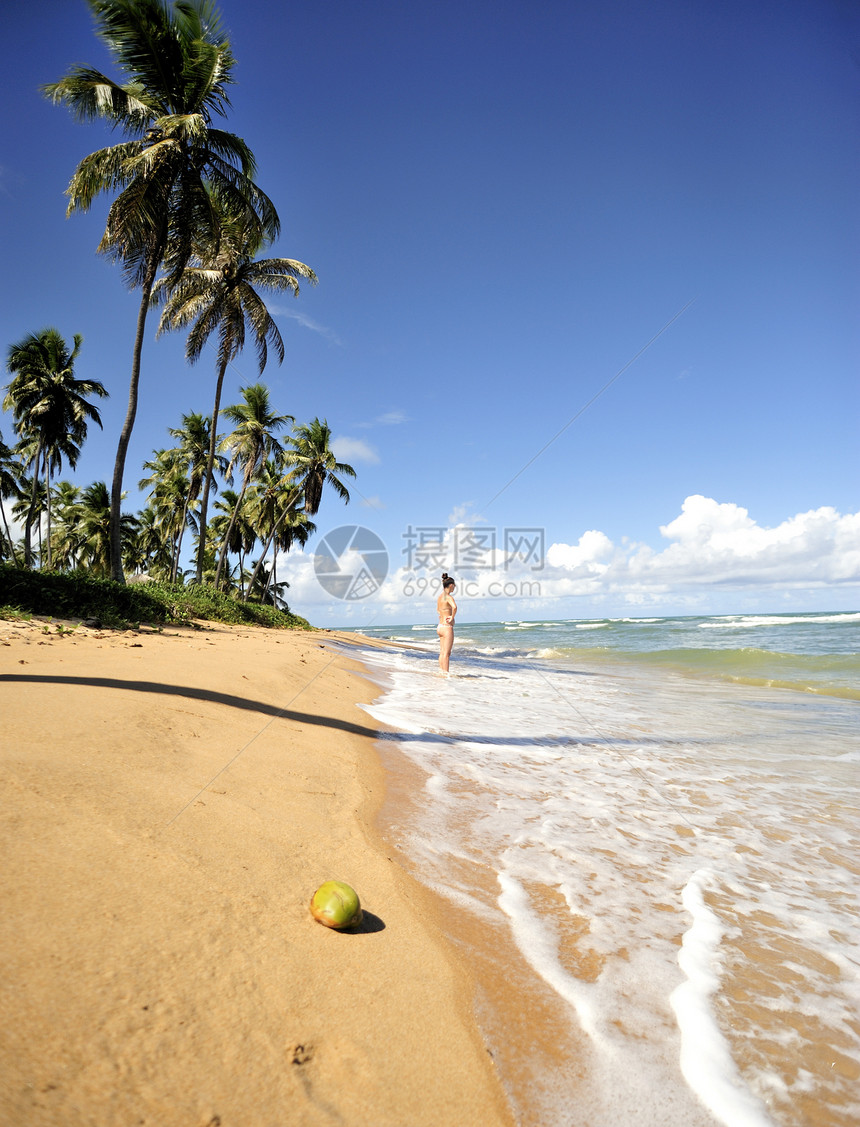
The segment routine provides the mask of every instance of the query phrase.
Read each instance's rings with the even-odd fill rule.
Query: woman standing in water
[[[442,577],[443,589],[437,600],[437,610],[439,617],[437,631],[440,641],[439,665],[442,672],[448,673],[449,667],[449,661],[454,639],[454,623],[457,610],[457,605],[453,597],[455,586],[455,580],[443,572]]]

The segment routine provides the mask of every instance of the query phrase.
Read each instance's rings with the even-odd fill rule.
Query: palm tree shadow
[[[118,678],[39,674],[35,673],[17,674],[2,673],[0,677],[0,683],[21,683],[62,684],[108,688],[170,696],[178,696],[227,706],[276,718],[283,718],[302,724],[323,726],[374,739],[379,737],[379,730],[336,718],[299,711],[231,694],[190,686],[148,681],[123,680]]]

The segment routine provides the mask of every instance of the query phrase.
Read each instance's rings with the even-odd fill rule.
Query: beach
[[[275,631],[214,625],[115,632],[40,620],[0,622],[2,912],[0,916],[0,1122],[23,1127],[183,1123],[193,1127],[330,1124],[435,1127],[513,1123],[494,1066],[474,1018],[475,984],[466,958],[443,935],[438,904],[403,869],[374,828],[387,789],[375,739],[381,725],[356,707],[378,694],[340,638],[327,632]],[[312,920],[307,905],[317,885],[334,877],[356,887],[366,916],[355,932],[338,933]]]

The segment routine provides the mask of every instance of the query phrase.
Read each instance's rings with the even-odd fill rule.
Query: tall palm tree
[[[107,44],[123,79],[117,82],[91,67],[75,66],[65,77],[42,88],[49,99],[67,106],[79,121],[100,119],[123,132],[128,140],[91,153],[80,162],[70,181],[68,213],[87,211],[99,193],[120,190],[111,205],[99,250],[122,264],[127,282],[142,291],[133,350],[127,413],[118,444],[111,491],[111,570],[114,580],[123,581],[120,520],[124,465],[137,410],[142,345],[151,291],[162,263],[171,282],[177,281],[190,258],[193,240],[206,232],[212,245],[218,244],[221,212],[236,215],[257,238],[276,238],[280,223],[274,205],[253,181],[256,171],[253,153],[239,137],[212,126],[213,115],[226,116],[235,60],[213,0],[86,0],[95,19],[97,35]]]
[[[7,499],[19,499],[21,495],[23,468],[21,464],[15,457],[12,451],[5,443],[0,432],[0,509],[5,537],[5,542],[8,546],[8,553],[17,567],[19,563],[3,502]]]
[[[70,353],[66,342],[55,327],[29,335],[10,347],[7,360],[7,370],[13,374],[2,407],[13,412],[15,430],[20,435],[19,450],[25,450],[34,473],[32,498],[25,524],[25,566],[31,566],[31,528],[36,508],[37,486],[40,470],[46,487],[48,566],[52,566],[50,541],[51,501],[50,480],[52,473],[62,468],[64,456],[72,468],[76,465],[81,446],[86,437],[89,420],[101,427],[100,413],[88,400],[88,396],[106,397],[108,393],[100,381],[75,378],[74,367],[83,339],[78,333],[74,337],[74,348]]]
[[[188,267],[174,286],[167,278],[155,288],[154,301],[166,301],[157,333],[192,325],[185,349],[190,364],[196,362],[213,333],[218,337],[217,372],[208,465],[202,491],[200,510],[201,533],[197,560],[197,581],[202,582],[206,524],[216,451],[216,436],[223,383],[227,367],[243,349],[247,331],[252,334],[261,375],[268,361],[268,345],[273,347],[281,364],[284,358],[284,344],[277,326],[257,290],[262,289],[299,295],[299,277],[316,285],[317,277],[311,268],[296,260],[285,258],[254,259],[264,243],[240,224],[224,218],[219,246],[209,251],[200,250],[200,265]]]
[[[345,503],[350,501],[349,491],[337,475],[343,475],[354,478],[357,474],[352,466],[338,462],[331,448],[331,431],[326,422],[315,418],[311,423],[294,427],[291,446],[286,455],[287,463],[294,467],[294,472],[303,489],[305,500],[304,510],[309,515],[315,515],[319,511],[324,486],[328,484]]]
[[[284,451],[275,434],[294,420],[290,415],[277,415],[271,410],[268,389],[262,383],[240,389],[244,402],[227,407],[223,413],[235,424],[234,430],[224,438],[222,446],[231,452],[227,473],[230,480],[237,464],[241,464],[242,484],[223,543],[216,572],[215,583],[217,587],[233,525],[253,476],[265,463],[268,457],[276,456],[283,457]]]

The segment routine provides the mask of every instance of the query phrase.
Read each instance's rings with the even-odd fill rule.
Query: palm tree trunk
[[[217,424],[224,377],[226,372],[227,362],[225,358],[220,365],[216,385],[216,389],[211,426],[210,445],[201,499],[201,507],[199,525],[199,537],[196,576],[196,583],[202,583],[203,575],[206,538],[208,502],[211,484],[214,474],[214,467],[217,439]]]
[[[26,569],[32,568],[32,562],[31,531],[38,493],[38,468],[42,450],[42,440],[40,435],[38,442],[36,454],[33,463],[33,482],[30,505],[25,520],[24,560]]]
[[[253,589],[260,571],[264,563],[265,557],[283,522],[286,517],[292,510],[289,508],[284,508],[274,525],[266,542],[266,544],[256,566],[248,587],[249,594]],[[274,560],[276,560],[277,552],[276,548]],[[273,570],[275,565],[273,561]]]
[[[174,547],[174,554],[171,569],[170,579],[173,584],[177,581],[179,560],[184,532],[185,531],[187,514],[189,503],[190,489],[185,498],[180,525]]]
[[[249,479],[245,479],[233,510],[226,533],[223,539],[218,562],[215,579],[215,587],[218,588],[219,582],[231,535],[247,489]]]
[[[46,500],[47,522],[47,569],[51,571],[52,563],[51,526],[51,498],[50,475],[50,467],[46,472]]]
[[[110,577],[121,584],[125,582],[122,563],[122,548],[121,517],[122,489],[125,461],[137,410],[141,355],[147,314],[158,265],[162,256],[164,238],[151,254],[143,281],[141,301],[138,313],[126,418],[119,439],[111,488],[110,509]]]
[[[6,537],[14,564],[16,567],[20,566],[14,545],[8,521],[2,501],[2,497],[0,497],[0,516],[1,514]]]

